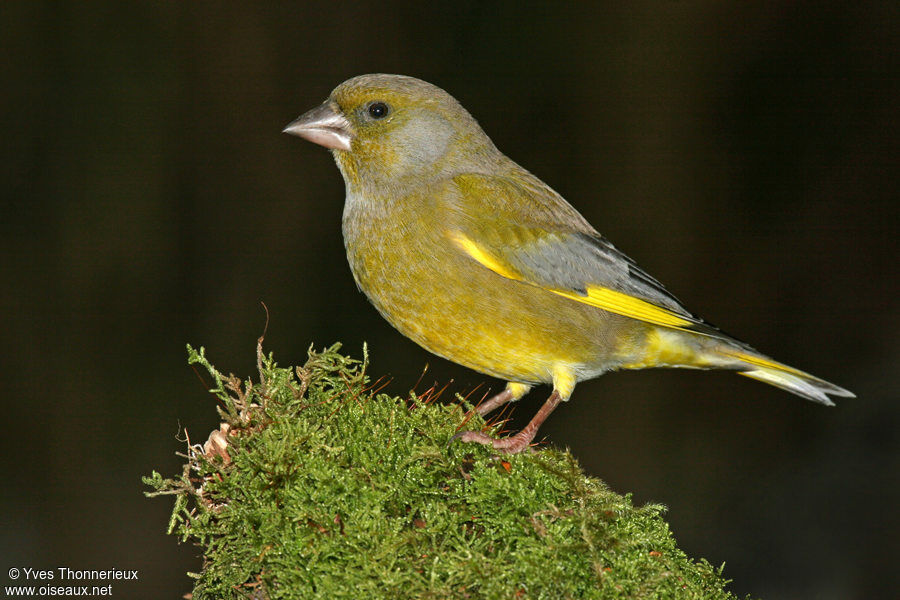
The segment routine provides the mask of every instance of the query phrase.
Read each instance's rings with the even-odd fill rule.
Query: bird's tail
[[[728,366],[737,370],[738,374],[772,385],[812,401],[831,406],[835,404],[828,396],[855,397],[853,393],[829,382],[751,351],[729,347],[721,349],[717,352],[720,356],[727,357],[735,361]]]
[[[620,365],[620,368],[674,367],[735,370],[739,374],[780,388],[812,401],[830,406],[835,405],[828,396],[855,397],[852,392],[802,371],[778,362],[758,352],[749,346],[711,327],[702,335],[664,327],[658,327],[650,330],[641,348],[639,360]]]

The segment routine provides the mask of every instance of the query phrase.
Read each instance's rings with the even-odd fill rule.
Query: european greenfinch
[[[500,152],[474,119],[451,95],[434,85],[408,76],[374,74],[355,77],[339,85],[324,103],[293,121],[283,130],[330,149],[346,184],[342,227],[347,256],[356,283],[384,318],[402,333],[432,353],[509,383],[503,391],[476,408],[481,415],[522,397],[536,384],[552,384],[552,393],[530,423],[517,434],[498,439],[471,430],[457,434],[462,440],[490,445],[508,453],[518,453],[530,445],[540,425],[561,401],[569,399],[576,384],[614,370],[671,367],[730,370],[829,406],[829,396],[854,397],[851,392],[765,356],[688,312],[673,295],[597,232],[568,202],[543,182]]]

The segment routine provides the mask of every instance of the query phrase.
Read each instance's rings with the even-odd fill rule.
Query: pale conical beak
[[[290,123],[284,128],[283,133],[295,135],[330,149],[349,151],[354,137],[352,126],[334,102],[327,101],[321,105],[307,112]]]

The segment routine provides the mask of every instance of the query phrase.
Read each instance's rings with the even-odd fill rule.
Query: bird
[[[521,398],[536,385],[550,384],[552,392],[529,423],[515,434],[495,438],[480,431],[461,431],[453,438],[490,446],[500,453],[516,454],[531,447],[540,426],[561,402],[569,400],[577,383],[617,370],[662,367],[730,370],[824,405],[834,405],[829,396],[854,397],[852,392],[764,355],[689,312],[670,292],[600,234],[572,205],[545,183],[502,153],[464,107],[442,88],[410,76],[367,73],[339,84],[323,103],[290,122],[283,131],[330,149],[345,184],[342,230],[347,257],[356,284],[383,317],[401,333],[430,352],[481,373],[507,381],[504,389],[475,408],[482,416]]]

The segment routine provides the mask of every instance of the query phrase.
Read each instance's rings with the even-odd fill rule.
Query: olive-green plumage
[[[828,395],[852,396],[851,392],[770,359],[691,315],[661,285],[610,244],[560,195],[500,152],[465,109],[445,91],[423,81],[398,75],[363,75],[337,86],[325,103],[291,123],[285,130],[331,149],[347,186],[342,229],[349,262],[357,284],[379,311],[399,331],[433,353],[483,373],[505,379],[511,384],[489,407],[520,398],[533,384],[552,383],[554,394],[528,429],[508,440],[493,440],[471,432],[462,437],[516,453],[528,445],[544,417],[562,400],[568,399],[576,383],[613,369],[659,366],[730,369],[821,403],[831,404]]]

